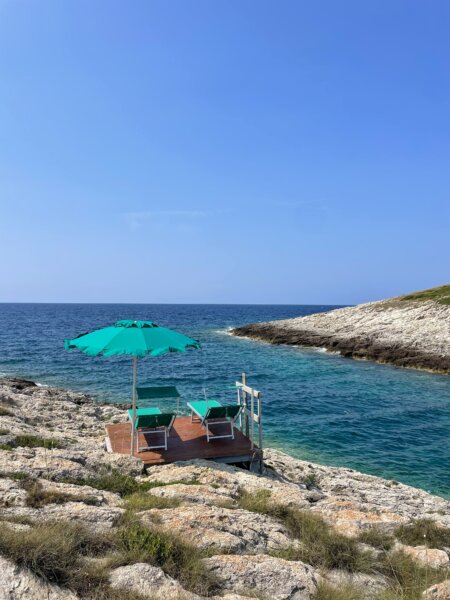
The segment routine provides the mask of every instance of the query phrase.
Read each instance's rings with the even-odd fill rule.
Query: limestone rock
[[[372,575],[361,573],[352,573],[340,570],[330,570],[323,577],[324,580],[337,587],[338,589],[346,584],[351,585],[359,589],[364,595],[365,600],[371,600],[376,598],[382,591],[388,587],[388,582],[382,575]]]
[[[424,591],[422,596],[423,600],[450,600],[450,578],[440,583],[434,585]]]
[[[236,467],[204,460],[194,460],[181,463],[152,467],[144,481],[159,481],[165,483],[195,481],[202,485],[208,485],[213,489],[218,498],[222,500],[227,497],[231,500],[237,499],[241,490],[252,494],[262,489],[270,491],[272,501],[297,508],[308,508],[311,500],[311,492],[295,483],[280,481],[276,479],[255,474]],[[179,499],[186,500],[182,497]]]
[[[266,552],[287,547],[298,544],[290,539],[287,529],[275,520],[267,516],[238,509],[234,510],[204,505],[188,505],[169,509],[154,509],[139,513],[142,522],[151,527],[155,526],[169,532],[175,533],[187,541],[202,549],[218,549],[225,551],[238,553],[253,552]]]
[[[233,496],[222,489],[214,489],[208,485],[178,484],[158,487],[149,490],[150,494],[160,497],[177,500],[183,503],[194,503],[230,507],[234,505],[234,500]]]
[[[31,571],[24,569],[18,567],[8,560],[0,556],[0,600],[44,600],[76,600],[76,596],[70,592],[62,589],[56,586],[50,585],[37,578]]]
[[[87,505],[82,502],[68,502],[63,504],[50,504],[40,508],[34,508],[22,506],[5,508],[0,510],[0,518],[25,517],[37,521],[64,520],[78,522],[95,530],[107,530],[115,525],[125,510],[117,507]]]
[[[200,597],[184,590],[178,582],[164,573],[159,567],[152,566],[146,563],[137,563],[131,565],[120,567],[112,571],[110,578],[110,583],[111,587],[147,597],[153,600],[195,600],[200,599]]]
[[[442,567],[446,567],[450,566],[450,560],[448,554],[444,550],[427,548],[426,546],[411,546],[396,542],[393,548],[393,551],[401,551],[409,556],[422,565],[437,569]]]
[[[349,501],[358,506],[360,510],[370,512],[390,512],[400,516],[407,521],[427,517],[444,526],[450,527],[450,501],[410,486],[361,473],[348,468],[323,466],[294,458],[278,450],[272,449],[266,449],[264,453],[265,462],[269,469],[274,470],[283,477],[287,482],[302,483],[306,480],[313,480],[325,496],[324,509],[327,510],[328,498],[333,497],[338,501]],[[316,503],[315,508],[320,511],[321,507],[321,500]]]
[[[408,522],[408,519],[390,511],[371,510],[365,506],[348,500],[341,500],[331,497],[314,506],[312,510],[319,513],[325,520],[329,524],[333,526],[339,532],[347,536],[352,537],[356,536],[364,530],[369,529],[375,529],[382,532],[392,534],[395,529],[402,524]]]
[[[400,366],[450,373],[450,351],[448,342],[450,327],[450,306],[432,301],[405,300],[400,297],[363,304],[297,318],[245,325],[234,330],[233,334],[259,339],[277,344],[287,344],[314,347],[323,347],[348,357],[372,359],[384,363],[390,363]]]
[[[317,578],[312,568],[299,561],[294,562],[259,554],[239,556],[227,555],[218,555],[204,560],[207,569],[219,578],[223,589],[242,594],[251,592],[259,594],[265,598],[270,598],[274,600],[313,600],[317,585]]]

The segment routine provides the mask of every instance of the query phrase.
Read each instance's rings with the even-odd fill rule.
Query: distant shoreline
[[[233,329],[231,333],[236,336],[246,337],[279,345],[284,344],[325,349],[353,359],[365,359],[406,368],[411,368],[439,374],[450,375],[450,305],[434,301],[430,299],[420,300],[413,297],[403,297],[370,303],[292,319],[250,324]]]

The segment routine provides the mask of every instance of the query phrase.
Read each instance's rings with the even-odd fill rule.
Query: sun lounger
[[[208,443],[212,439],[230,438],[234,439],[234,425],[243,407],[239,405],[223,405],[216,400],[210,400],[206,401],[196,401],[186,404],[191,411],[191,420],[194,421],[194,414],[200,420],[201,426],[206,428],[206,434]],[[230,434],[214,435],[211,430],[211,425],[218,425],[221,424],[228,424],[230,427]]]
[[[161,414],[161,410],[157,407],[143,407],[141,408],[137,408],[136,411],[136,416],[153,415],[157,414]],[[131,422],[132,418],[132,409],[130,409],[126,412],[128,412],[128,417]]]
[[[160,448],[167,450],[167,443],[170,431],[177,415],[173,412],[169,413],[161,413],[160,409],[155,408],[153,409],[137,409],[136,412],[148,410],[159,411],[151,414],[137,414],[136,420],[134,424],[136,435],[136,452],[138,452]],[[164,444],[139,446],[139,433],[148,434],[164,434]]]

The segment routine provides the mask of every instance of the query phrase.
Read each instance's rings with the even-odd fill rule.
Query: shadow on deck
[[[191,417],[178,417],[175,421],[168,440],[168,450],[158,449],[134,453],[135,456],[143,461],[145,465],[167,464],[172,462],[196,459],[211,459],[218,462],[233,463],[260,461],[260,451],[255,445],[252,449],[251,440],[244,435],[236,428],[234,429],[235,439],[227,438],[207,441],[205,431],[198,422],[191,422]],[[131,423],[123,423],[106,425],[106,430],[109,441],[109,445],[112,452],[122,454],[129,454],[131,442]],[[157,444],[156,437],[153,433],[147,439],[151,445]],[[221,431],[220,426],[215,426],[214,432],[217,436],[226,431]],[[145,444],[144,436],[141,432],[139,439],[140,446]]]

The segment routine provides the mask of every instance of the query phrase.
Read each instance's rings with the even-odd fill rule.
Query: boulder
[[[327,572],[323,575],[323,579],[334,586],[338,589],[343,587],[346,585],[352,586],[360,590],[366,600],[376,599],[382,591],[388,587],[389,583],[382,575],[371,575],[363,573],[352,573],[345,571],[336,569]]]
[[[76,596],[72,593],[56,586],[47,584],[37,577],[30,571],[26,569],[21,569],[8,560],[0,556],[0,600],[38,600],[42,599],[49,600],[76,600]]]
[[[176,534],[186,541],[202,549],[215,549],[234,553],[265,552],[276,550],[299,544],[289,538],[289,533],[283,525],[270,517],[238,509],[234,510],[205,505],[192,504],[169,509],[153,509],[139,513],[142,522],[148,526],[160,528],[165,531]]]
[[[242,594],[255,593],[271,600],[312,600],[315,596],[317,585],[317,578],[312,568],[299,561],[295,562],[269,556],[259,554],[242,556],[224,555],[218,555],[204,560],[207,569],[219,578],[223,590]]]
[[[342,500],[335,497],[330,497],[325,500],[317,503],[311,510],[321,515],[328,524],[333,526],[336,530],[344,535],[351,537],[355,537],[363,531],[369,529],[373,529],[385,533],[392,534],[397,527],[409,521],[407,517],[403,517],[391,511],[371,510],[366,506],[364,506],[359,503],[348,500]]]
[[[450,579],[448,579],[432,586],[425,591],[424,591],[422,596],[423,600],[450,600]]]
[[[450,566],[450,560],[448,554],[444,550],[436,549],[430,549],[423,545],[417,546],[411,546],[396,542],[392,550],[395,551],[400,551],[406,554],[423,566],[426,566],[437,569]]]
[[[156,600],[200,600],[200,597],[184,590],[178,582],[164,573],[162,569],[146,563],[136,563],[134,564],[120,567],[112,571],[110,578],[110,583],[111,587],[136,594]]]
[[[196,482],[202,485],[212,486],[217,494],[232,500],[237,499],[241,491],[249,493],[256,493],[261,490],[269,491],[273,502],[302,509],[310,506],[310,502],[316,500],[313,493],[297,484],[280,481],[271,477],[266,477],[232,466],[199,459],[191,461],[174,463],[173,464],[153,467],[149,470],[148,476],[142,479],[146,481],[157,481],[165,483]]]

